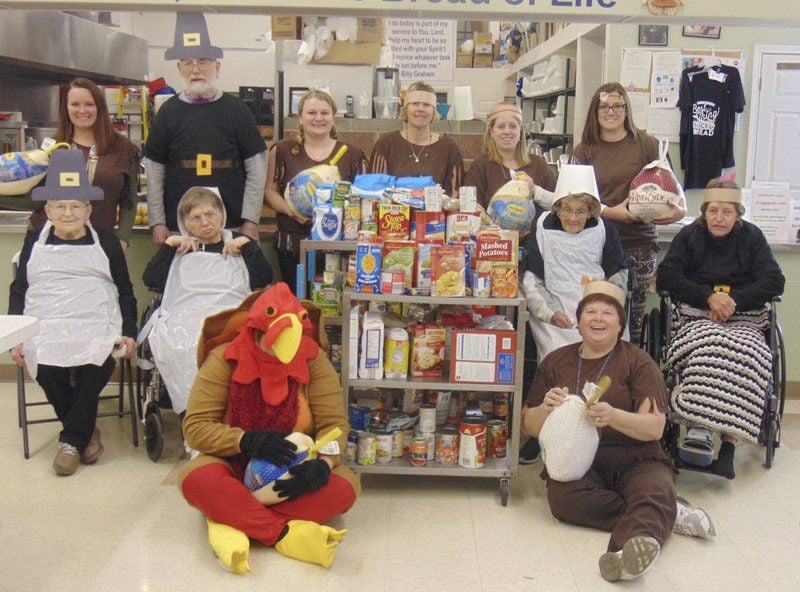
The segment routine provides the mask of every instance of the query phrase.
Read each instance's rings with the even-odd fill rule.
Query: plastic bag
[[[649,222],[656,218],[667,215],[672,211],[673,204],[677,205],[684,196],[684,192],[667,160],[667,152],[669,144],[667,140],[659,140],[659,158],[644,167],[631,183],[629,195],[628,210],[642,221]]]
[[[530,187],[527,181],[521,180],[511,180],[501,187],[492,197],[489,204],[487,213],[494,223],[504,230],[516,230],[523,236],[528,233],[535,215],[535,207],[531,199]]]
[[[315,166],[300,172],[288,183],[284,196],[289,208],[297,214],[306,218],[311,218],[313,213],[315,192],[319,185],[325,183],[333,183],[342,179],[336,164],[346,151],[348,147],[344,144],[330,162],[330,164],[323,164]]]
[[[7,196],[23,196],[28,194],[45,176],[49,165],[50,153],[57,148],[64,147],[70,149],[70,145],[64,142],[60,142],[47,149],[37,149],[25,151],[7,153],[0,156],[0,195]]]
[[[597,430],[588,419],[586,412],[586,404],[580,397],[571,394],[567,396],[564,402],[553,410],[545,421],[540,431],[539,436],[543,459],[549,477],[557,481],[568,482],[582,478],[591,467],[599,445],[599,436]]]

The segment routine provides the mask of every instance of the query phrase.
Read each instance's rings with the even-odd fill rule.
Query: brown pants
[[[675,473],[661,460],[644,460],[630,464],[611,463],[596,459],[594,465],[582,479],[570,482],[559,482],[547,478],[547,493],[552,514],[558,519],[573,524],[601,529],[612,532],[608,546],[608,551],[618,551],[632,536],[651,536],[662,545],[671,532],[676,516]],[[598,453],[598,457],[602,456],[602,449]]]

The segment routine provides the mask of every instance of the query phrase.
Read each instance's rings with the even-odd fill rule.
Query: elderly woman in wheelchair
[[[139,343],[147,339],[153,359],[166,388],[173,410],[182,416],[186,408],[189,392],[197,372],[196,349],[204,318],[222,310],[236,306],[253,291],[263,288],[272,281],[272,271],[258,243],[244,235],[225,228],[226,212],[220,196],[213,190],[201,187],[192,187],[183,195],[178,207],[178,223],[182,234],[169,236],[147,265],[142,280],[153,292],[164,292],[159,305],[140,330]]]
[[[785,279],[761,230],[743,219],[744,209],[739,188],[732,181],[713,179],[704,191],[701,215],[677,234],[657,271],[657,288],[669,293],[674,301],[673,313],[683,320],[674,332],[666,357],[666,367],[681,379],[671,394],[671,403],[675,414],[698,426],[689,429],[687,435],[693,447],[699,450],[708,449],[707,462],[713,458],[712,430],[720,432],[722,443],[716,459],[708,468],[717,474],[732,480],[735,476],[733,460],[737,439],[759,442],[767,398],[771,395],[773,355],[765,337],[771,319],[768,303],[783,293]]]

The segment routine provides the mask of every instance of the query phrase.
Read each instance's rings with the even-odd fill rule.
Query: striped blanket
[[[667,363],[681,378],[671,395],[672,408],[678,415],[704,426],[756,443],[760,432],[765,401],[772,377],[772,355],[763,335],[769,323],[768,310],[738,313],[722,324],[708,320],[708,312],[685,305],[680,305],[677,311],[681,323],[669,347]]]

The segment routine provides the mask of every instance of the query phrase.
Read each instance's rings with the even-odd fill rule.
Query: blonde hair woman
[[[454,140],[449,136],[431,131],[431,123],[439,119],[436,109],[436,93],[431,86],[423,82],[417,82],[410,85],[407,89],[400,113],[399,118],[405,125],[402,131],[383,134],[376,143],[371,156],[370,171],[374,173],[386,173],[399,177],[409,177],[430,176],[441,185],[447,195],[456,196],[462,183],[463,171],[463,158]]]
[[[548,210],[552,205],[552,192],[555,187],[555,175],[542,157],[528,154],[525,148],[521,109],[513,105],[500,102],[489,113],[483,144],[485,153],[474,160],[465,178],[464,185],[476,187],[477,200],[486,209],[494,193],[509,181],[520,176],[528,181],[531,187],[531,195],[537,204]]]
[[[274,234],[274,245],[277,251],[282,280],[294,291],[296,286],[296,266],[298,262],[300,241],[310,235],[310,221],[292,212],[283,197],[287,184],[299,173],[316,165],[328,164],[344,144],[338,140],[333,120],[337,110],[336,104],[329,94],[320,90],[313,90],[302,97],[298,107],[299,122],[296,137],[278,142],[269,152],[268,174],[264,197],[266,204],[277,212],[278,231]],[[367,170],[367,161],[362,151],[353,145],[347,145],[347,150],[337,163],[341,179],[350,181]]]

